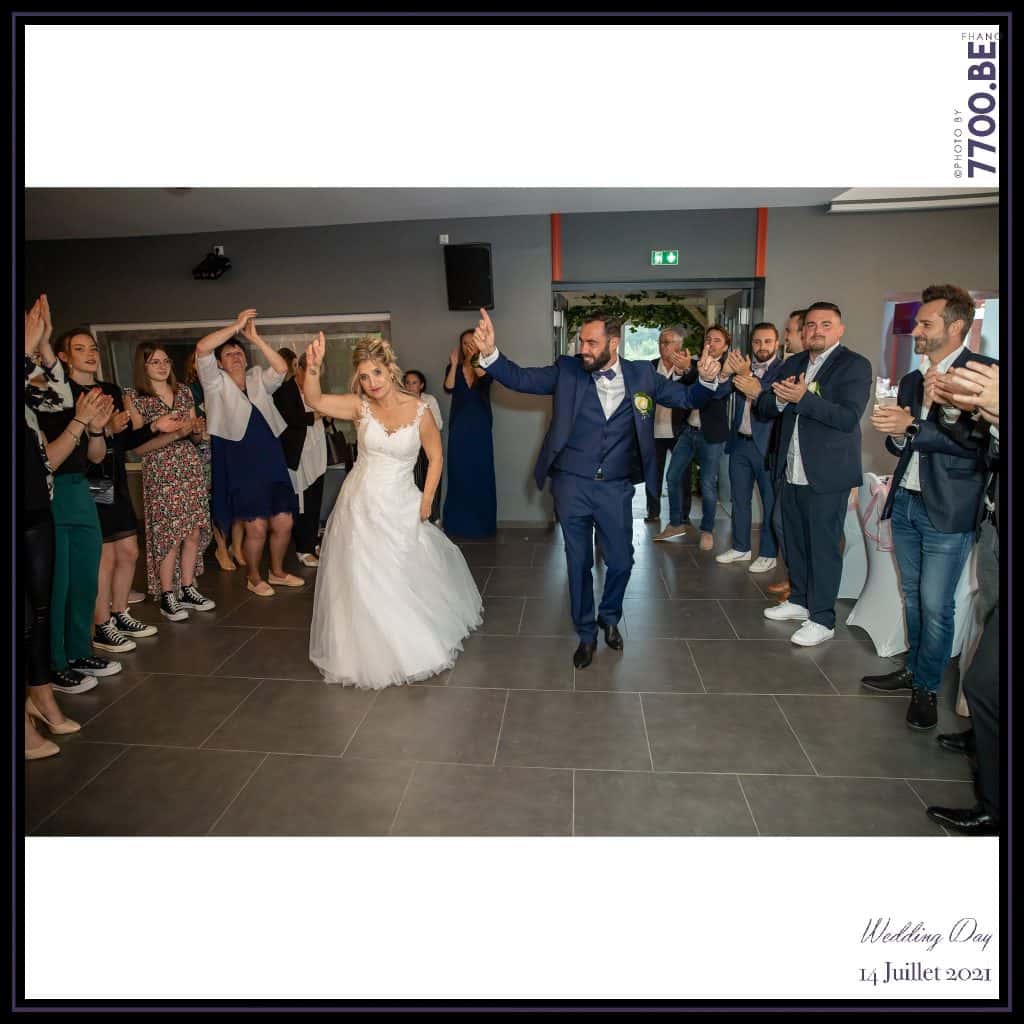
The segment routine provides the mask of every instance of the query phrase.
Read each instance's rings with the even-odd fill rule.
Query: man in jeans
[[[730,457],[729,470],[732,501],[732,548],[715,557],[718,563],[751,561],[752,503],[755,480],[760,493],[763,513],[759,544],[759,555],[747,570],[752,573],[768,572],[776,568],[776,544],[772,525],[774,494],[767,458],[774,422],[755,416],[752,407],[754,401],[776,378],[782,362],[779,352],[779,338],[777,328],[767,321],[753,326],[751,341],[753,360],[742,357],[736,349],[729,353],[724,369],[732,373],[731,385],[737,393],[732,416],[732,428],[726,450]]]
[[[666,541],[685,534],[683,482],[695,456],[699,466],[702,501],[700,550],[710,550],[713,546],[713,528],[718,499],[718,476],[720,464],[729,435],[728,406],[727,398],[732,389],[719,386],[713,400],[700,411],[694,410],[680,433],[673,450],[667,475],[670,509],[670,525],[654,537],[654,541]],[[731,343],[731,336],[724,327],[717,325],[706,330],[703,356],[716,359],[723,368]],[[683,384],[691,386],[697,382],[697,370],[693,369],[680,379]]]
[[[924,731],[937,725],[937,693],[953,647],[955,591],[975,537],[976,516],[986,482],[986,464],[978,442],[959,441],[942,427],[971,419],[971,413],[937,399],[936,390],[950,370],[972,361],[988,365],[995,361],[971,352],[966,341],[974,320],[975,304],[969,293],[951,284],[925,288],[912,335],[916,353],[923,357],[921,367],[904,376],[899,385],[898,406],[874,409],[871,425],[887,436],[886,447],[899,458],[882,518],[891,518],[893,542],[904,602],[909,648],[904,667],[892,673],[863,677],[863,685],[878,692],[912,692],[906,719],[908,727]]]
[[[647,490],[647,515],[644,522],[660,522],[661,510],[661,490],[665,465],[686,419],[686,410],[669,408],[657,405],[655,410],[654,438],[655,442],[657,493]],[[681,351],[685,336],[677,329],[666,329],[660,333],[658,341],[660,354],[658,359],[652,360],[652,364],[658,374],[675,381],[691,369],[692,358]]]

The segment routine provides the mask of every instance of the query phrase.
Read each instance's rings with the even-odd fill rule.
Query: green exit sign
[[[652,250],[650,262],[652,266],[678,266],[679,262],[679,250]]]

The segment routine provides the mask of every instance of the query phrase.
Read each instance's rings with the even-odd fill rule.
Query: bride
[[[442,469],[441,437],[432,415],[423,415],[428,405],[401,389],[402,374],[391,346],[386,340],[363,339],[353,353],[352,395],[323,395],[319,384],[326,343],[322,331],[306,350],[305,402],[312,410],[327,416],[357,423],[358,453],[356,464],[344,482],[326,528],[321,547],[310,638],[310,658],[328,682],[374,689],[426,679],[451,668],[466,636],[482,622],[482,600],[461,551],[428,519]],[[428,455],[429,467],[423,493],[414,484],[413,471],[421,445]]]

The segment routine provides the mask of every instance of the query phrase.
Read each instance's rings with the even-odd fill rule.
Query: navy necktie
[[[607,370],[603,371],[597,371],[595,374],[596,377],[600,377],[604,378],[608,380],[612,380],[616,375],[615,370]]]

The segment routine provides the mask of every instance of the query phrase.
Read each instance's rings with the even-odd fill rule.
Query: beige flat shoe
[[[61,723],[51,723],[42,713],[34,703],[30,696],[26,700],[25,711],[29,716],[43,723],[52,734],[59,735],[66,735],[79,732],[81,728],[79,723],[67,718]],[[51,755],[35,755],[39,756],[53,756]]]
[[[266,582],[261,580],[258,584],[254,584],[247,579],[247,589],[254,594],[261,597],[273,597],[275,592],[272,587]]]
[[[305,553],[297,554],[297,558],[304,567],[318,567],[319,561],[316,556]]]
[[[707,532],[702,532],[699,544],[700,550],[706,550],[704,551],[712,550],[714,546],[714,538],[712,534]]]
[[[292,574],[288,573],[283,577],[277,577],[272,574],[268,574],[268,580],[270,584],[275,586],[296,587],[301,587],[305,586],[305,580]]]

